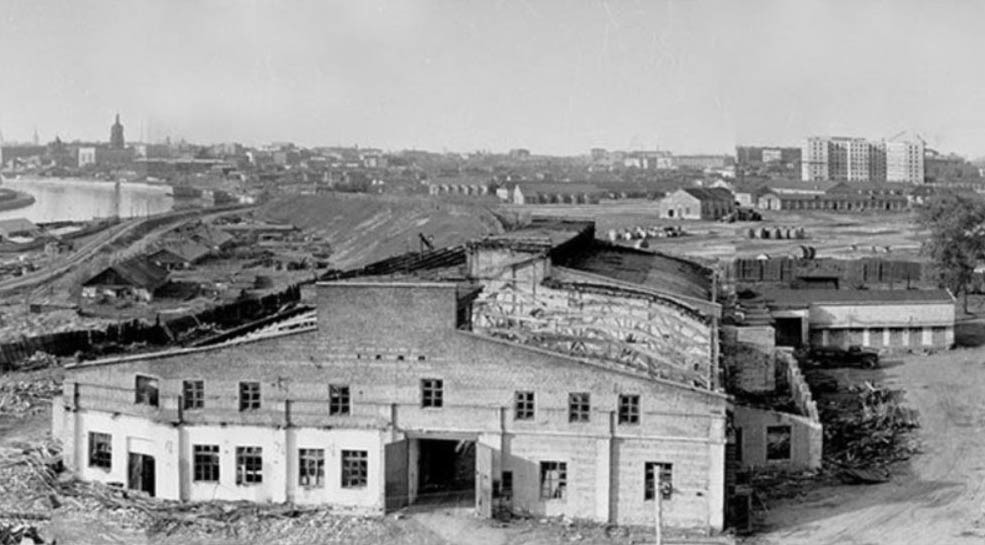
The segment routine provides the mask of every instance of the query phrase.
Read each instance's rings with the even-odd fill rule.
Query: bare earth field
[[[736,256],[754,256],[765,253],[771,256],[801,255],[800,245],[815,246],[818,257],[860,258],[876,255],[887,257],[886,246],[890,247],[890,257],[916,258],[923,238],[913,225],[914,216],[909,213],[836,213],[817,211],[791,212],[765,211],[764,221],[728,223],[703,221],[657,219],[657,201],[639,200],[607,201],[597,205],[503,205],[504,209],[523,215],[592,219],[596,221],[598,237],[605,238],[609,230],[642,227],[680,225],[688,235],[680,238],[662,238],[649,241],[651,248],[670,253],[697,257],[729,259]],[[748,239],[748,229],[759,231],[762,227],[788,229],[805,227],[807,240]]]

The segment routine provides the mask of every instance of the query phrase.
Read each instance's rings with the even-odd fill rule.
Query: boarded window
[[[241,485],[258,484],[262,483],[262,447],[249,446],[251,447],[236,447],[236,484]]]
[[[347,450],[343,450],[341,458],[342,465],[341,486],[344,488],[355,488],[367,486],[368,456],[367,451]]]
[[[424,379],[421,381],[422,397],[422,407],[443,407],[443,381],[439,379]]]
[[[791,454],[791,426],[769,426],[767,429],[767,448],[766,456],[767,460],[786,460],[790,458]]]
[[[532,420],[535,414],[534,401],[534,392],[526,391],[517,391],[515,394],[515,420]]]
[[[640,399],[640,395],[620,395],[618,407],[618,420],[619,424],[638,424],[640,420],[640,410],[639,405]]]
[[[324,486],[324,449],[299,449],[299,485],[305,487],[315,487],[319,488]]]
[[[219,445],[193,445],[193,479],[197,482],[218,482],[220,474],[219,449]]]
[[[110,434],[95,432],[89,432],[89,467],[97,467],[110,470],[112,466],[112,447],[111,442],[112,438]]]
[[[350,391],[349,386],[343,385],[330,385],[330,402],[329,411],[330,415],[346,415],[350,414]]]
[[[672,464],[660,462],[646,462],[644,470],[644,500],[654,500],[656,491],[656,476],[659,470],[661,499],[666,500],[671,499],[673,491],[673,477]]]
[[[239,382],[239,405],[240,411],[258,410],[261,406],[260,382]]]
[[[159,396],[158,379],[149,376],[137,375],[135,379],[135,403],[140,404],[144,404],[152,406],[158,406],[159,400]]]
[[[589,422],[590,418],[590,393],[569,393],[569,422]]]
[[[183,409],[188,410],[200,409],[204,408],[204,381],[200,380],[184,380],[182,390],[183,394]]]
[[[566,466],[566,462],[546,461],[540,463],[540,473],[541,499],[565,499],[567,477]]]

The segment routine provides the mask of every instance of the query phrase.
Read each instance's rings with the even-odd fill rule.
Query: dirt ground
[[[802,255],[800,245],[815,246],[818,257],[856,258],[878,256],[882,257],[913,258],[918,254],[922,237],[913,224],[914,216],[909,213],[837,213],[818,211],[764,211],[764,221],[729,223],[702,221],[657,219],[657,201],[637,200],[606,201],[597,205],[504,205],[504,209],[517,213],[536,216],[569,217],[596,220],[598,238],[605,238],[611,229],[675,225],[680,226],[690,235],[678,238],[659,238],[649,240],[650,248],[675,254],[695,257],[729,259],[766,253],[771,256]],[[807,240],[748,239],[749,228],[758,230],[764,227],[785,229],[805,227]]]
[[[767,530],[746,542],[751,545],[826,545],[978,544],[985,543],[985,403],[982,396],[985,386],[985,345],[926,356],[910,355],[896,361],[887,361],[884,368],[876,371],[840,370],[849,381],[872,379],[906,391],[906,404],[919,412],[921,427],[916,431],[922,451],[911,460],[908,469],[885,484],[865,486],[826,486],[815,488],[801,498],[775,506],[766,516]],[[964,323],[962,334],[967,338],[983,339],[984,323]]]

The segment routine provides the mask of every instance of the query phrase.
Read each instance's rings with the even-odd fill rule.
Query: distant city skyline
[[[119,111],[129,140],[161,141],[166,136],[204,144],[233,141],[251,145],[288,140],[304,146],[334,145],[454,151],[528,149],[537,154],[586,154],[590,148],[671,150],[677,153],[733,153],[737,144],[797,146],[809,135],[848,135],[880,140],[905,130],[921,134],[929,147],[972,157],[985,155],[985,78],[974,68],[985,39],[976,28],[985,15],[985,3],[878,2],[753,0],[746,2],[569,2],[410,1],[406,2],[290,2],[225,0],[205,2],[155,0],[63,2],[40,0],[8,3],[0,20],[0,48],[6,59],[0,78],[0,132],[7,141],[31,142],[36,128],[43,143],[55,138],[106,141],[114,115]]]

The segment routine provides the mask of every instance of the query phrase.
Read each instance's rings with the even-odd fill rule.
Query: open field
[[[432,238],[435,247],[456,245],[487,234],[502,232],[503,225],[487,205],[450,202],[424,198],[377,196],[338,193],[327,195],[301,195],[279,199],[262,207],[257,215],[270,221],[289,222],[303,229],[305,233],[326,240],[332,246],[331,267],[341,269],[353,268],[403,253],[420,249],[419,233]]]
[[[790,212],[764,211],[764,221],[729,223],[702,221],[657,219],[657,201],[639,200],[619,201],[606,201],[597,205],[503,205],[503,209],[522,215],[594,219],[597,223],[597,237],[605,238],[609,230],[642,227],[680,225],[689,235],[684,237],[649,240],[650,248],[674,254],[715,259],[729,259],[735,257],[753,257],[762,253],[772,256],[801,255],[800,245],[815,246],[818,257],[860,258],[876,255],[887,257],[886,246],[890,248],[889,257],[916,258],[923,236],[915,227],[913,213],[835,213],[819,211]],[[762,227],[788,229],[805,227],[807,240],[748,239],[748,230]]]

